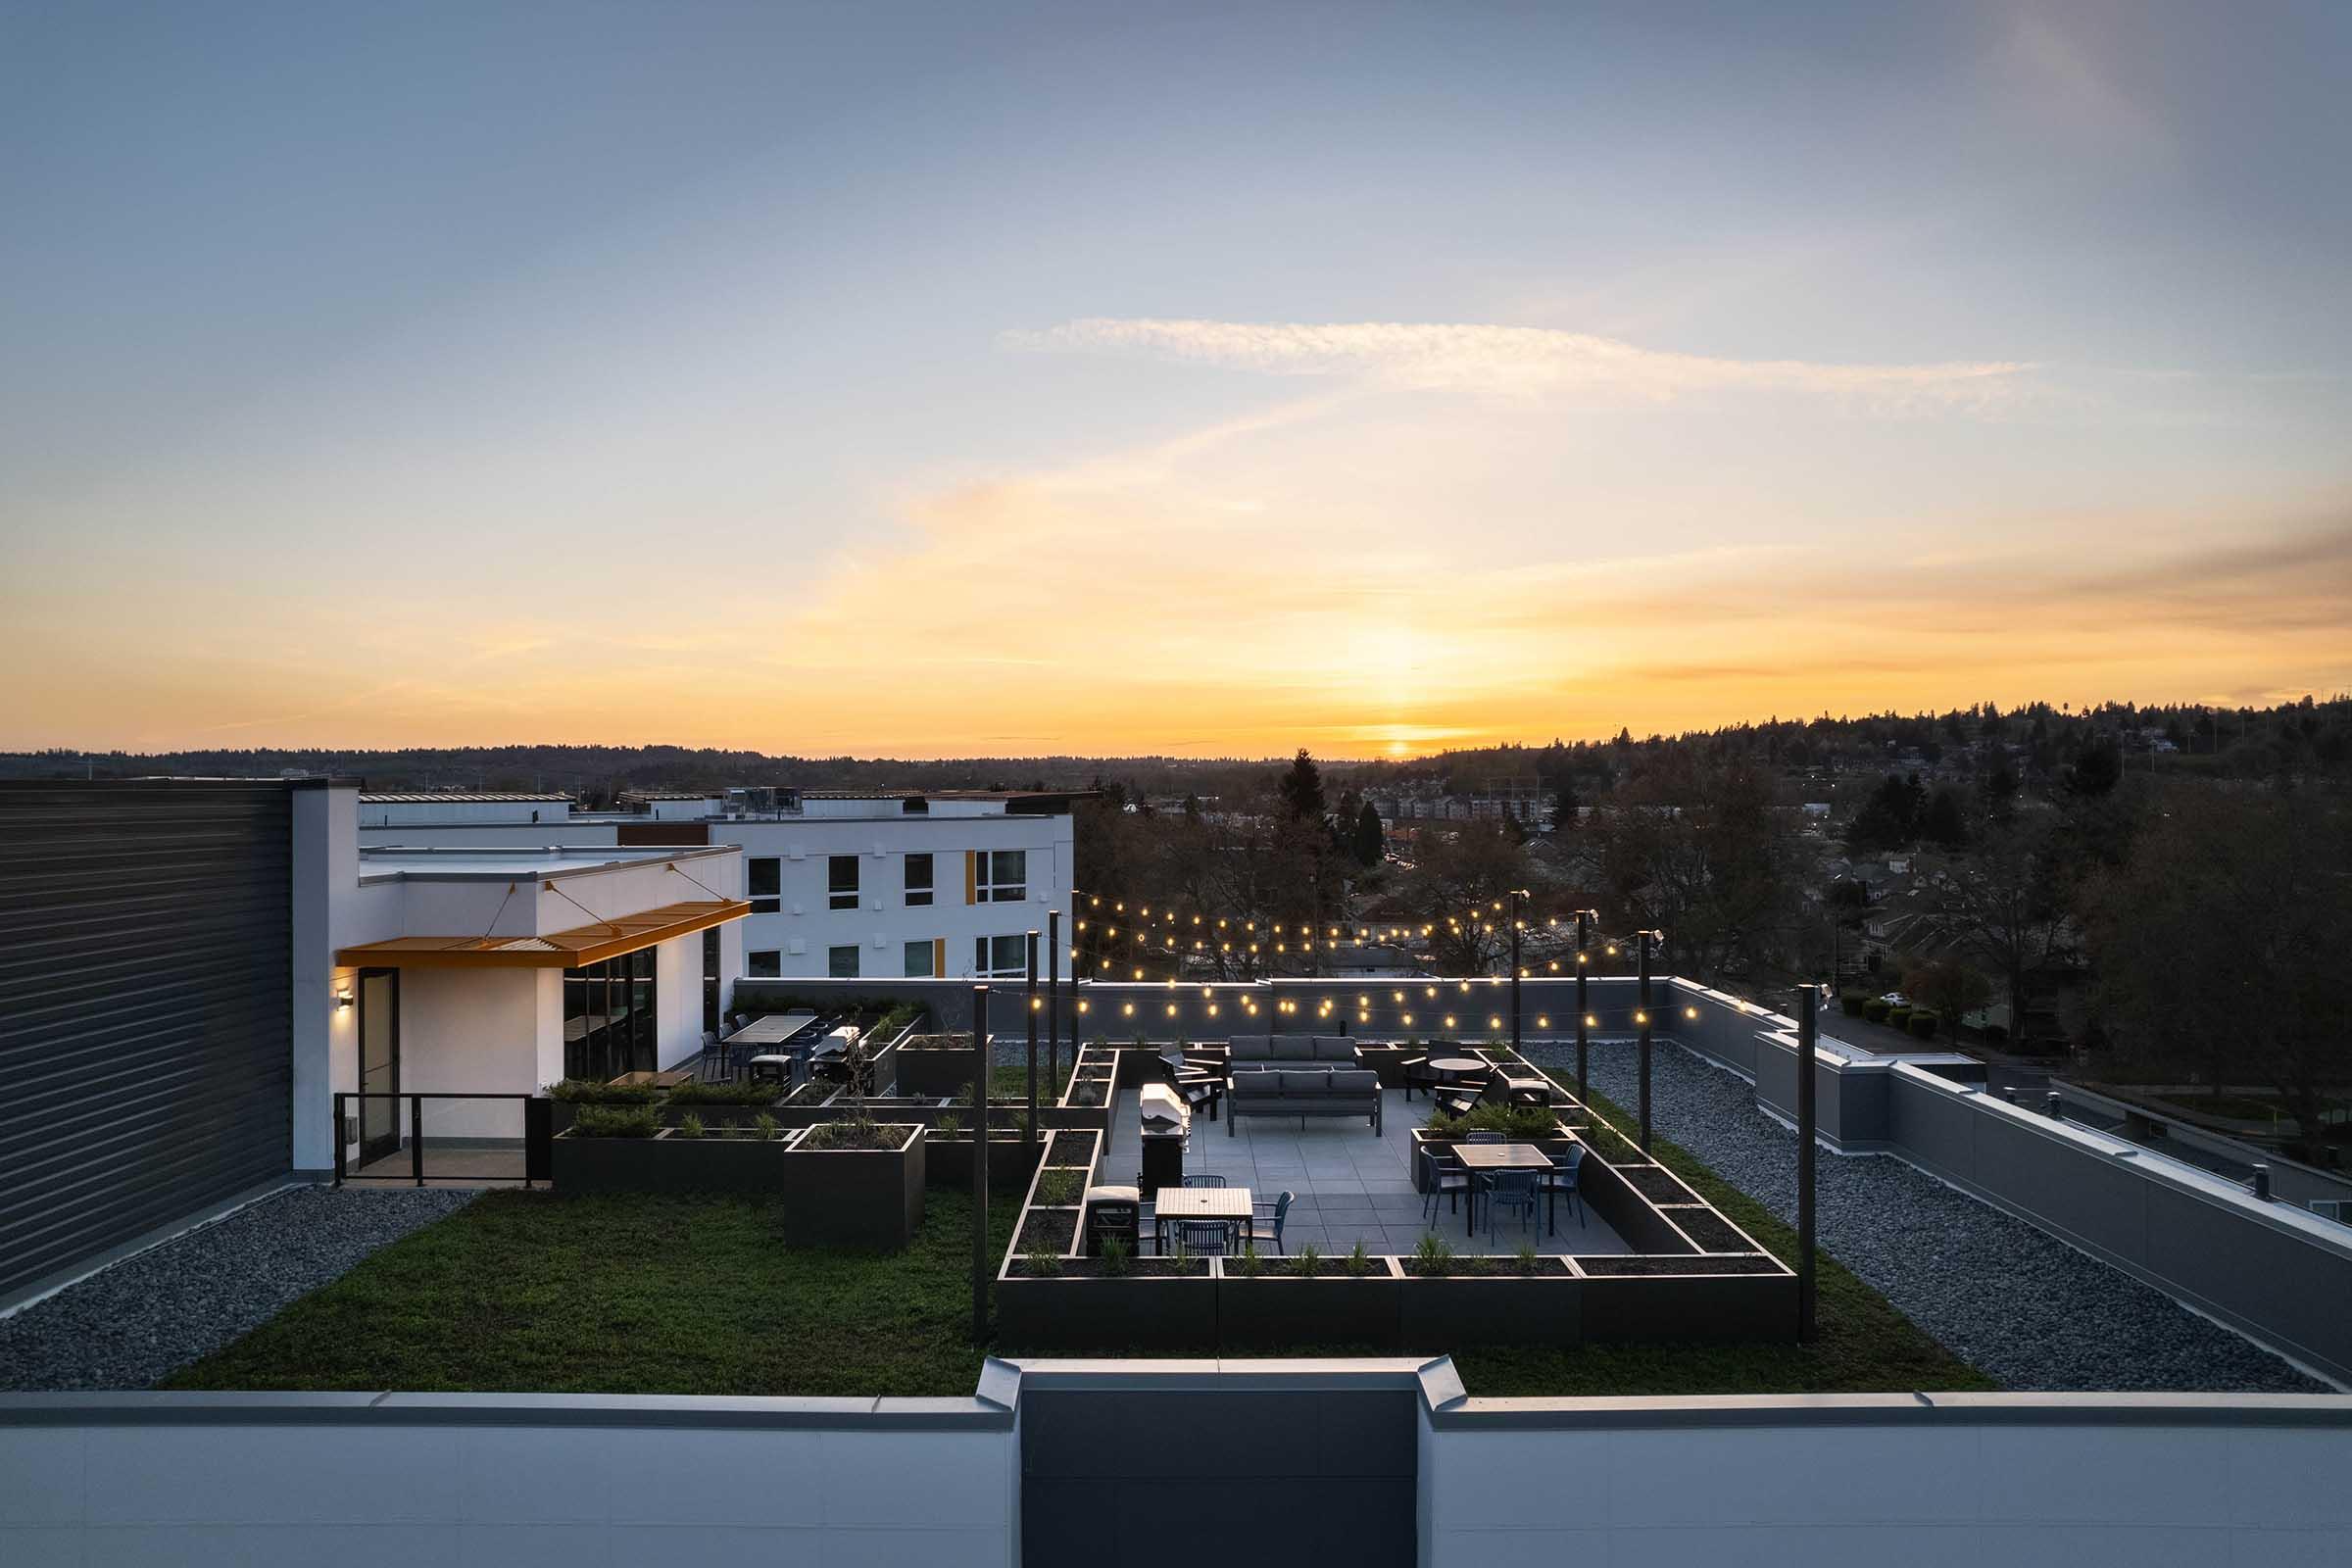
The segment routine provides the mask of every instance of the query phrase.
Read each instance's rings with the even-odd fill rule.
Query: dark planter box
[[[887,1124],[905,1140],[898,1148],[878,1151],[804,1149],[808,1133],[803,1133],[783,1154],[784,1185],[783,1237],[788,1247],[835,1247],[896,1251],[907,1246],[923,1217],[925,1158],[923,1132],[919,1126]]]
[[[1605,1220],[1638,1253],[1687,1254],[1697,1249],[1677,1229],[1612,1166],[1595,1156],[1588,1156],[1579,1172],[1579,1190],[1594,1214]]]
[[[1406,1353],[1441,1353],[1465,1345],[1527,1345],[1573,1347],[1585,1341],[1581,1293],[1591,1284],[1557,1272],[1527,1276],[1400,1278],[1400,1347]],[[1557,1266],[1546,1258],[1546,1270]]]
[[[1253,1279],[1240,1274],[1238,1258],[1217,1258],[1217,1339],[1221,1349],[1338,1347],[1392,1350],[1399,1346],[1401,1280],[1393,1257],[1374,1258],[1375,1272],[1365,1277],[1301,1277],[1286,1272],[1286,1259],[1272,1254],[1263,1258],[1264,1272]]]
[[[919,1049],[901,1046],[895,1054],[898,1092],[903,1095],[958,1098],[975,1079],[977,1064],[972,1049]]]
[[[998,1338],[1013,1350],[1212,1350],[1217,1341],[1217,1282],[1202,1259],[1198,1275],[1159,1277],[1140,1274],[1117,1278],[1030,1278],[1008,1271],[997,1284]]]
[[[1016,1194],[1027,1187],[1044,1148],[1043,1142],[1034,1147],[1018,1137],[992,1137],[989,1147],[989,1187],[993,1195]],[[968,1137],[945,1140],[926,1135],[926,1180],[931,1186],[969,1191],[972,1184],[973,1141]]]
[[[553,1138],[550,1147],[552,1181],[559,1192],[568,1195],[627,1192],[649,1193],[718,1192],[776,1194],[784,1190],[783,1166],[787,1148],[782,1141],[726,1138],[681,1139],[671,1130],[650,1139],[582,1138],[567,1132]]]
[[[1417,1048],[1384,1046],[1365,1046],[1360,1048],[1365,1067],[1377,1072],[1383,1088],[1399,1089],[1403,1087],[1404,1062],[1424,1054]]]
[[[1590,1343],[1791,1343],[1796,1334],[1796,1283],[1793,1274],[1779,1270],[1765,1275],[1688,1275],[1591,1277],[1581,1280],[1585,1338]]]

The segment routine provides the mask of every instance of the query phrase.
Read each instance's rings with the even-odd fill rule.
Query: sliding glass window
[[[588,966],[564,970],[564,1021],[565,1076],[603,1082],[627,1072],[659,1069],[654,949],[649,948]]]

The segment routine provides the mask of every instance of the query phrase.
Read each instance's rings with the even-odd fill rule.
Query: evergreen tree
[[[1380,865],[1385,856],[1385,836],[1379,813],[1369,800],[1363,803],[1354,824],[1351,849],[1355,859],[1366,867]]]
[[[1280,795],[1287,815],[1293,819],[1319,821],[1325,813],[1326,804],[1320,773],[1305,749],[1301,748],[1280,781]]]

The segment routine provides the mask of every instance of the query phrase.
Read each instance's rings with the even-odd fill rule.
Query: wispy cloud
[[[1604,336],[1548,328],[1474,323],[1359,322],[1355,323],[1248,322],[1201,319],[1084,318],[1044,329],[1006,331],[1000,341],[1016,351],[1132,353],[1277,375],[1359,378],[1406,388],[1461,390],[1522,398],[1550,394],[1592,395],[1662,402],[1687,394],[1722,391],[1780,391],[1861,400],[1880,406],[1913,404],[1980,406],[2016,394],[2031,363],[2008,361],[1849,365],[1794,360],[1742,360],[1657,351]]]

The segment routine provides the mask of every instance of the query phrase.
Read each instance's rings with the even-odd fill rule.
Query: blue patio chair
[[[1508,1142],[1507,1135],[1499,1132],[1488,1131],[1471,1131],[1460,1141],[1476,1144],[1500,1144]]]
[[[1425,1205],[1425,1222],[1434,1224],[1438,1200],[1442,1197],[1447,1198],[1449,1211],[1458,1212],[1460,1198],[1469,1192],[1471,1184],[1467,1170],[1452,1153],[1426,1148],[1423,1152],[1428,1182]]]
[[[1508,1170],[1490,1173],[1485,1188],[1485,1196],[1487,1200],[1490,1243],[1494,1240],[1496,1207],[1510,1208],[1518,1213],[1523,1231],[1536,1214],[1538,1206],[1537,1174],[1534,1170]]]
[[[1285,1252],[1283,1236],[1288,1212],[1296,1194],[1287,1190],[1282,1192],[1272,1206],[1270,1215],[1264,1212],[1265,1205],[1255,1205],[1261,1211],[1253,1214],[1243,1236],[1244,1242],[1252,1245],[1270,1240],[1278,1252]],[[1270,1221],[1270,1229],[1261,1228],[1261,1222]]]
[[[1579,1173],[1586,1152],[1581,1142],[1570,1146],[1564,1165],[1555,1163],[1551,1170],[1544,1174],[1538,1189],[1548,1197],[1567,1196],[1582,1228],[1586,1223],[1579,1183]]]
[[[1228,1178],[1223,1175],[1200,1173],[1185,1175],[1181,1184],[1183,1188],[1223,1189],[1229,1186]]]
[[[1233,1228],[1228,1221],[1213,1220],[1209,1221],[1180,1221],[1177,1226],[1179,1247],[1188,1254],[1195,1256],[1224,1252]]]

